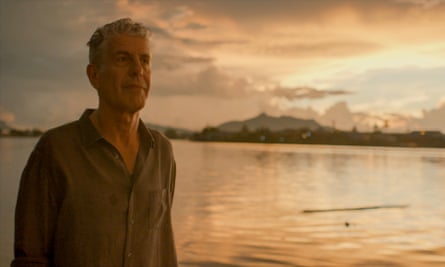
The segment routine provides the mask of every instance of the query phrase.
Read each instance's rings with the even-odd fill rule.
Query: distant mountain
[[[153,129],[165,134],[166,131],[169,130],[173,130],[179,135],[185,135],[185,136],[193,134],[194,132],[190,130],[181,128],[178,128],[166,126],[157,125],[157,124],[146,123],[146,127]]]
[[[0,131],[10,130],[12,128],[5,122],[0,120]]]
[[[311,120],[300,119],[288,116],[284,116],[276,117],[270,116],[264,113],[262,113],[256,117],[242,121],[232,121],[224,123],[217,127],[219,130],[229,132],[236,132],[240,131],[243,127],[247,127],[250,130],[255,130],[261,128],[267,128],[272,131],[279,131],[289,129],[296,129],[307,128],[313,130],[323,127],[315,121]]]

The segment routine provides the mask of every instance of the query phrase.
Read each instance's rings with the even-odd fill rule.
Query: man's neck
[[[100,107],[89,116],[93,124],[102,136],[118,150],[124,162],[129,173],[133,173],[135,166],[136,159],[139,148],[139,137],[138,133],[139,121],[139,113],[130,113],[118,112],[114,110],[103,108]]]
[[[105,139],[111,143],[116,146],[125,146],[133,144],[138,141],[139,112],[134,113],[118,112],[112,110],[108,110],[103,108],[99,108],[93,112],[90,116],[90,118],[96,128],[99,132]]]

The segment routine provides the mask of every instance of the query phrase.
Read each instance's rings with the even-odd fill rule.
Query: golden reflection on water
[[[445,208],[438,203],[445,203],[445,172],[443,172],[444,150],[417,150],[378,148],[320,146],[202,143],[174,141],[178,167],[177,186],[174,207],[174,217],[178,254],[182,266],[416,266],[443,266],[445,262]],[[409,204],[407,209],[388,209],[308,214],[301,213],[305,209],[322,209],[382,205],[389,204]]]
[[[176,242],[180,263],[182,267],[292,266],[445,266],[445,204],[445,149],[418,149],[246,144],[212,143],[197,143],[185,141],[173,141],[177,162],[178,172],[173,214]],[[31,150],[37,139],[2,138],[0,142],[1,210],[2,226],[0,230],[0,265],[7,266],[12,258],[13,213],[20,173]],[[381,205],[386,204],[408,204],[409,208],[306,214],[301,212],[306,209],[323,209]]]

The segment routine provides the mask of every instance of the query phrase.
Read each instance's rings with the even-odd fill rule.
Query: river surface
[[[205,143],[174,140],[173,144],[177,161],[177,179],[173,213],[175,236],[179,260],[182,267],[301,266],[445,266],[445,185],[445,149],[399,148],[263,144]],[[12,258],[13,216],[20,173],[37,139],[33,138],[0,138],[0,208],[0,266],[8,266]],[[307,210],[372,207],[386,205],[407,205],[407,207],[309,213],[302,213]]]

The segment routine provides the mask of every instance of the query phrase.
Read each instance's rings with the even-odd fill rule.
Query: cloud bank
[[[347,129],[356,126],[364,130],[386,123],[393,129],[403,131],[423,128],[444,130],[443,105],[438,105],[436,100],[444,97],[445,69],[442,58],[445,45],[442,32],[445,27],[445,1],[398,0],[378,1],[333,0],[328,1],[258,0],[254,5],[249,1],[201,0],[179,1],[105,1],[43,0],[39,1],[3,1],[0,10],[0,33],[2,37],[0,53],[0,119],[16,125],[47,128],[78,118],[85,107],[95,107],[97,98],[85,75],[88,51],[85,43],[96,27],[120,17],[131,17],[150,27],[152,31],[153,81],[147,109],[142,113],[144,119],[157,123],[196,129],[230,120],[252,117],[261,112],[315,119],[325,124]]]

